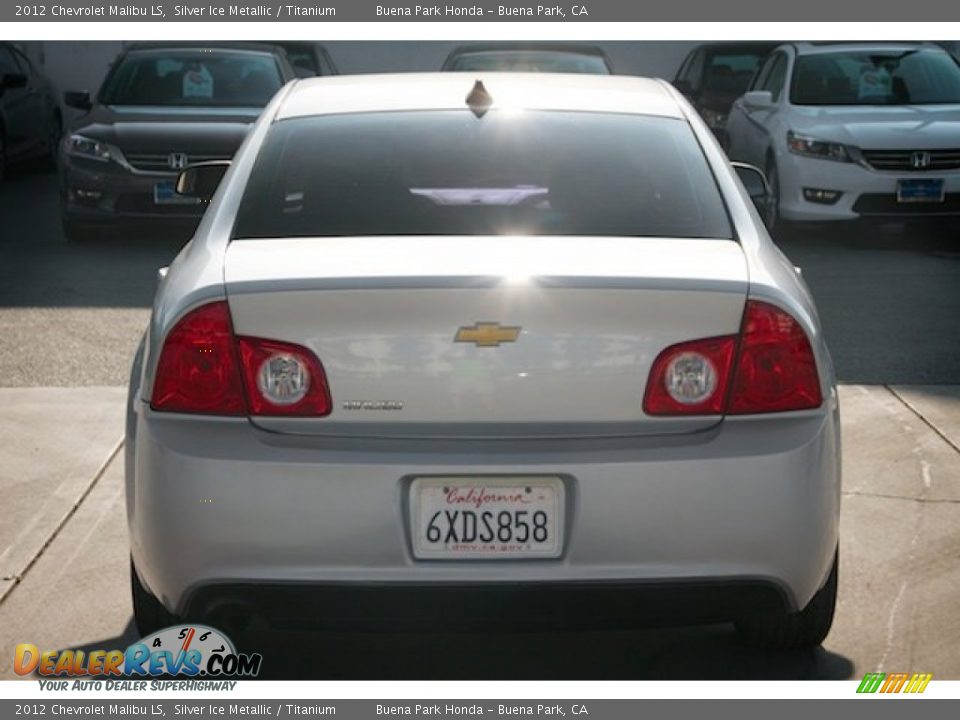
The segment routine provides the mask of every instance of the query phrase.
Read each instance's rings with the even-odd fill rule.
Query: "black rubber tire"
[[[797,613],[784,613],[741,620],[736,623],[737,630],[745,641],[754,646],[775,650],[813,649],[819,646],[827,636],[832,626],[836,604],[838,580],[838,553],[836,553],[827,581],[823,587],[816,593],[807,606]]]
[[[130,565],[131,589],[135,624],[142,638],[172,625],[179,624],[176,616],[168,611],[157,598],[152,595],[140,582],[134,563],[131,558]]]
[[[765,170],[771,193],[771,197],[768,207],[768,211],[763,218],[769,234],[775,241],[788,239],[798,235],[802,224],[783,219],[780,213],[780,187],[779,176],[776,161],[772,155],[768,155]]]
[[[59,111],[55,111],[51,116],[48,122],[47,137],[46,145],[44,149],[43,160],[43,168],[49,172],[56,171],[58,166],[60,138],[62,131],[62,120]]]

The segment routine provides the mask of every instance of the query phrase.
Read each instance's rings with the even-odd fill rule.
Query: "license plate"
[[[897,190],[897,199],[900,203],[923,202],[939,203],[944,201],[944,181],[940,179],[903,179],[898,181]]]
[[[414,556],[423,559],[553,558],[561,555],[564,521],[564,489],[562,481],[556,477],[439,477],[415,479],[410,488],[410,506]]]
[[[193,205],[199,202],[198,198],[187,197],[176,193],[174,181],[157,182],[154,186],[154,202],[159,205],[166,204],[174,204]]]

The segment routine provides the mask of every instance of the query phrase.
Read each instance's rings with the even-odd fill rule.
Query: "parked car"
[[[750,42],[742,43],[724,42],[701,45],[693,49],[682,63],[673,83],[692,103],[721,142],[726,145],[725,125],[728,113],[733,102],[745,92],[761,63],[779,43]]]
[[[197,222],[204,210],[204,204],[175,194],[173,185],[179,170],[191,163],[230,159],[267,102],[295,73],[282,50],[274,46],[243,43],[136,43],[127,48],[111,67],[98,94],[93,99],[88,92],[65,93],[66,105],[85,111],[71,126],[62,143],[60,191],[64,234],[71,240],[88,239],[104,228],[163,220]]]
[[[744,96],[734,103],[727,124],[730,156],[766,169],[774,196],[768,222],[840,221],[861,218],[901,219],[960,216],[960,68],[955,58],[935,45],[891,43],[817,44],[784,44],[770,56]]]
[[[554,44],[546,43],[502,43],[474,44],[457,47],[448,56],[442,67],[442,71],[467,72],[487,72],[494,71],[593,74],[613,74],[613,68],[605,53],[599,47],[567,43]]]
[[[39,158],[45,160],[51,168],[55,166],[59,141],[62,129],[62,114],[49,81],[37,72],[32,62],[12,43],[0,42],[0,182],[2,182],[7,167],[19,161]]]
[[[326,76],[339,74],[337,67],[326,48],[314,42],[302,41],[272,41],[271,44],[281,47],[285,52],[298,77]]]
[[[146,338],[135,358],[129,391],[126,479],[135,616],[142,634],[183,619],[202,620],[229,633],[258,620],[286,627],[496,625],[621,625],[666,618],[735,622],[751,641],[779,647],[817,646],[830,629],[836,593],[840,460],[837,396],[831,362],[810,294],[792,264],[774,247],[737,176],[707,127],[667,82],[636,78],[492,73],[320,77],[287,86],[264,111],[212,201],[202,227],[160,284]],[[177,186],[204,199],[226,169],[224,165],[187,167]],[[764,186],[759,170],[740,167],[751,188]]]

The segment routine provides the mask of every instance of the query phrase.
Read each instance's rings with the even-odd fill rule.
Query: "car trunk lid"
[[[615,237],[462,236],[454,237],[331,237],[232,241],[226,253],[225,280],[235,334],[297,343],[314,351],[325,367],[335,409],[325,418],[253,418],[253,423],[272,431],[306,434],[402,437],[572,437],[693,432],[717,424],[718,417],[653,418],[643,414],[642,403],[648,373],[656,356],[666,347],[690,339],[738,333],[748,286],[746,262],[739,244],[731,240]]]

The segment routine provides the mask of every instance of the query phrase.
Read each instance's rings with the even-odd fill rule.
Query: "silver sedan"
[[[817,646],[830,630],[836,596],[840,463],[838,404],[832,365],[810,294],[796,270],[771,242],[754,205],[765,202],[763,177],[752,167],[732,167],[693,108],[666,83],[640,78],[450,73],[326,78],[291,82],[272,99],[231,164],[191,166],[178,178],[178,191],[211,201],[197,232],[160,282],[146,339],[135,360],[130,388],[126,483],[136,619],[144,634],[182,619],[205,621],[231,633],[256,621],[299,627],[558,624],[565,627],[679,621],[733,621],[752,642],[779,647]]]

